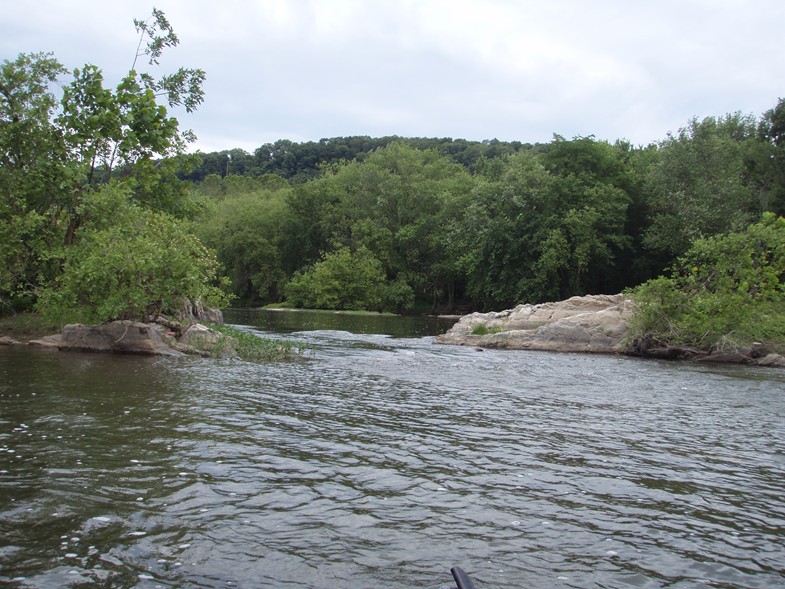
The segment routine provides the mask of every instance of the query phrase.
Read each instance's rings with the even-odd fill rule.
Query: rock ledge
[[[475,313],[463,317],[446,333],[437,337],[435,343],[472,346],[479,348],[498,348],[566,352],[623,354],[651,358],[711,363],[733,363],[785,368],[785,357],[765,350],[761,344],[755,344],[748,350],[715,350],[711,351],[671,346],[661,347],[655,342],[637,340],[631,341],[628,337],[628,323],[634,312],[634,303],[623,295],[588,295],[581,297],[573,297],[564,301],[533,305],[524,304],[503,312]]]
[[[622,295],[589,295],[582,297],[575,297],[559,302],[552,302],[534,305],[524,304],[507,311],[486,313],[474,313],[464,317],[446,333],[436,338],[437,343],[474,346],[488,348],[526,349],[565,352],[616,353],[626,353],[627,323],[634,309],[632,301]]]

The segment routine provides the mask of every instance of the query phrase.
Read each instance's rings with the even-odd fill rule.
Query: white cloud
[[[162,61],[162,67],[193,66],[207,70],[206,101],[197,113],[181,120],[198,133],[203,150],[251,146],[281,138],[300,140],[351,134],[440,136],[548,141],[554,132],[567,136],[591,134],[611,140],[624,137],[639,143],[660,139],[693,116],[720,115],[737,110],[759,114],[785,95],[785,50],[778,25],[785,21],[785,5],[778,0],[664,0],[657,2],[554,0],[230,0],[220,3],[197,0],[161,0],[155,4],[167,14],[182,43]],[[2,58],[13,58],[19,51],[51,50],[70,67],[90,60],[106,70],[108,80],[121,75],[131,61],[136,40],[131,18],[144,16],[137,2],[119,2],[37,0],[35,7],[7,6],[0,28]]]

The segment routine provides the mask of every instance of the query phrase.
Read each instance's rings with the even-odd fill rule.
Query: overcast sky
[[[51,51],[69,69],[91,62],[104,70],[107,79],[115,81],[130,68],[138,41],[132,20],[150,15],[153,6],[164,11],[180,39],[180,46],[164,55],[161,73],[183,66],[203,68],[207,74],[205,102],[196,113],[180,116],[181,127],[195,130],[201,151],[241,148],[249,151],[280,138],[301,141],[354,135],[550,141],[554,133],[567,137],[593,135],[598,139],[627,139],[638,145],[660,140],[692,118],[737,112],[759,116],[785,95],[785,2],[781,0],[205,0],[158,0],[153,3],[97,0],[34,0],[28,3],[4,0],[0,22],[0,59],[14,59],[20,52]]]

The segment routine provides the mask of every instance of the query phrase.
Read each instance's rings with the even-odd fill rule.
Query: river
[[[308,345],[311,351],[297,361],[257,364],[231,360],[74,354],[0,347],[0,585],[12,587],[435,588],[450,585],[449,567],[459,565],[470,574],[478,588],[768,588],[785,586],[785,371],[737,366],[706,366],[615,357],[512,351],[484,351],[433,344],[433,334],[450,326],[430,319],[251,311],[227,313],[227,321],[273,337],[285,337]]]

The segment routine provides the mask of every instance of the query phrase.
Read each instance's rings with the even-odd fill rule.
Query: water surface
[[[450,582],[449,566],[461,565],[480,588],[785,587],[785,372],[772,369],[698,366],[615,357],[485,350],[434,345],[431,326],[386,329],[397,337],[379,334],[374,323],[310,325],[301,330],[282,314],[248,312],[227,317],[260,333],[275,329],[312,347],[308,358],[293,363],[251,364],[236,360],[170,359],[0,349],[0,584],[22,587],[256,587],[437,588]]]

